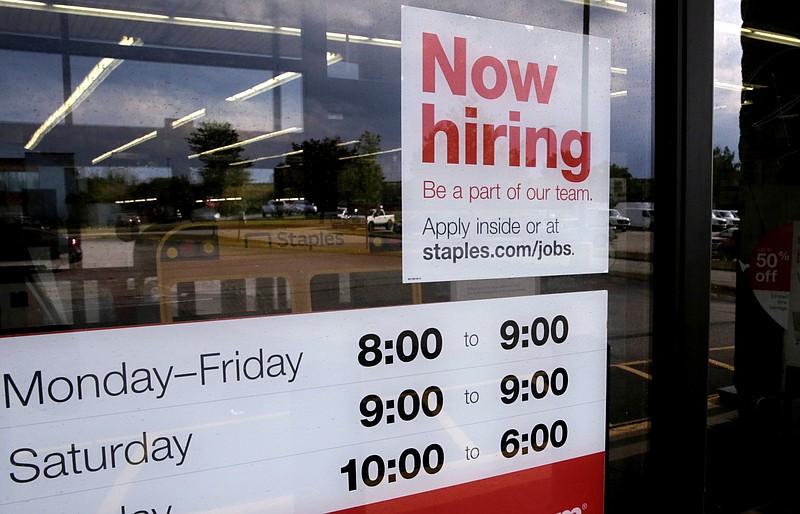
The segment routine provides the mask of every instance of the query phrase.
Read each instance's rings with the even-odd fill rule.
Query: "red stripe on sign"
[[[334,514],[456,514],[483,514],[487,513],[520,514],[603,514],[604,508],[603,496],[604,484],[605,452],[586,456],[526,470],[372,504],[338,511]]]

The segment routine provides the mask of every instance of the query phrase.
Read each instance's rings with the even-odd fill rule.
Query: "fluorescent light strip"
[[[290,82],[302,76],[302,74],[297,72],[285,72],[238,93],[224,99],[229,102],[243,101]],[[339,62],[344,58],[339,54],[327,52],[326,57],[326,61],[328,66]]]
[[[226,98],[225,100],[229,102],[243,101],[287,83],[301,77],[302,74],[295,72],[285,72],[264,82],[258,84],[248,89]]]
[[[123,200],[115,201],[115,204],[125,204],[138,203],[153,202],[158,200],[157,196],[151,198],[135,199],[127,200]]]
[[[402,150],[402,148],[397,148],[389,150],[374,152],[365,154],[361,154],[352,156],[340,157],[339,160],[347,160],[359,158],[379,155],[391,153],[398,152]]]
[[[288,156],[299,154],[303,152],[303,150],[299,150],[290,152],[268,156],[260,157],[248,160],[235,162],[228,165],[230,166],[236,166],[245,164],[249,164],[266,160]]]
[[[92,164],[96,164],[108,158],[117,153],[119,153],[132,147],[154,138],[157,136],[157,132],[155,130],[139,138],[133,140],[123,145],[105,153],[93,159],[92,160]]]
[[[0,5],[4,5],[8,4],[9,7],[32,8],[36,8],[47,7],[47,4],[42,2],[23,0],[0,0]]]
[[[610,94],[611,98],[617,98],[627,96],[628,92],[627,90],[621,90],[623,91],[613,92]]]
[[[74,15],[116,19],[122,19],[188,26],[268,33],[274,33],[293,36],[301,36],[301,29],[290,27],[276,27],[271,25],[188,17],[173,17],[166,15],[142,12],[59,4],[49,5],[43,2],[20,0],[0,0],[0,6],[10,7],[49,12],[64,13]]]
[[[236,22],[230,21],[176,16],[175,18],[170,18],[170,22],[179,25],[226,29],[268,33],[282,33],[288,35],[299,35],[299,28],[297,33],[290,31],[285,31],[274,26],[270,25],[241,22]]]
[[[71,112],[81,104],[112,71],[125,60],[120,59],[104,58],[92,69],[64,103],[56,109],[34,133],[24,148],[30,151],[34,149],[48,132]],[[142,40],[126,36],[118,43],[123,46],[142,46]]]
[[[740,24],[736,24],[719,20],[715,20],[714,25],[716,33],[717,32],[738,36],[741,36],[742,30]]]
[[[755,87],[747,85],[726,82],[718,80],[714,80],[713,84],[716,88],[734,91],[743,91],[741,90],[750,91]]]
[[[251,143],[287,134],[300,132],[302,131],[302,127],[292,127],[290,128],[281,130],[265,134],[229,145],[227,145],[188,156],[189,159],[192,159],[233,148],[244,146]]]
[[[265,160],[300,154],[303,153],[303,149],[295,151],[274,155],[261,157],[253,159],[231,163],[230,166],[242,165],[243,164],[248,164]],[[335,146],[344,146],[356,144],[362,142],[359,140],[352,140],[345,142],[339,143]],[[400,151],[399,147],[398,149],[389,151],[382,153],[387,153],[393,151]],[[375,154],[368,154],[371,155],[377,155]],[[360,156],[366,156],[365,154]],[[350,158],[355,158],[353,157],[347,157]]]
[[[206,114],[206,109],[202,108],[181,118],[176,120],[171,123],[172,128],[175,129],[185,124],[205,116]]]
[[[616,67],[611,67],[611,74],[627,75],[628,73],[628,69],[624,68]]]
[[[211,198],[204,200],[196,200],[195,203],[215,202],[234,201],[238,201],[242,200],[242,197],[227,197],[223,198]]]
[[[778,33],[771,32],[758,29],[742,28],[741,32],[743,36],[764,41],[776,43],[796,47],[800,47],[800,38]]]
[[[627,12],[628,3],[626,3],[613,0],[561,0],[565,2],[583,5],[587,5],[591,7],[603,8],[620,12]]]
[[[384,38],[376,38],[351,34],[338,33],[334,32],[327,32],[326,35],[328,40],[334,41],[355,43],[398,48],[401,47],[401,42],[402,41]]]
[[[49,5],[43,2],[24,0],[0,0],[0,6],[42,11],[65,13],[73,15],[161,23],[176,25],[277,34],[291,36],[302,36],[301,28],[283,26],[277,27],[272,25],[180,16],[172,16],[143,12],[98,8],[60,4]],[[346,41],[363,44],[399,48],[402,43],[398,40],[383,38],[378,38],[329,32],[328,39],[335,41]]]
[[[168,20],[170,16],[155,14],[111,9],[95,8],[79,6],[75,6],[62,4],[53,4],[52,9],[58,12],[64,12],[68,14],[74,14],[107,18],[152,21],[161,21]]]

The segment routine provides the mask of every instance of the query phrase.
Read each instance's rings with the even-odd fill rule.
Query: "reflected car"
[[[208,221],[220,221],[220,214],[216,210],[205,207],[204,207],[193,210],[191,213],[191,219],[193,222]]]
[[[731,227],[717,233],[712,236],[712,257],[722,259],[734,259],[738,254],[738,227]]]
[[[82,260],[82,251],[79,239],[62,234],[56,229],[48,229],[37,219],[26,216],[11,216],[0,218],[0,236],[2,243],[0,250],[0,261],[31,261],[36,252],[31,249],[44,249],[51,260],[59,259],[63,255],[67,255],[69,262],[74,263]]]
[[[712,232],[715,232],[724,230],[729,227],[729,223],[727,219],[714,213],[717,211],[712,211],[711,216],[711,228]]]
[[[298,214],[300,215],[317,213],[318,209],[316,205],[310,201],[304,200],[294,200],[286,203],[286,212],[289,214]]]
[[[629,218],[621,215],[621,213],[616,209],[609,209],[609,227],[621,231],[626,231],[630,226],[631,222]]]
[[[138,214],[134,213],[119,213],[115,215],[115,221],[114,223],[116,227],[137,227],[141,225],[141,218]]]
[[[740,220],[738,216],[734,211],[728,210],[713,210],[712,213],[717,216],[726,220],[729,226],[735,226],[739,224]]]
[[[262,213],[262,217],[280,217],[284,214],[286,207],[285,202],[280,200],[271,200],[264,204],[263,204],[261,209]]]

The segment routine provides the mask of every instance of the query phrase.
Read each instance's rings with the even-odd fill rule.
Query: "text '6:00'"
[[[536,424],[529,433],[521,433],[515,429],[510,429],[505,432],[501,438],[500,447],[502,455],[507,458],[511,458],[521,455],[527,455],[530,449],[537,453],[545,450],[551,443],[554,448],[561,448],[566,443],[568,436],[568,430],[567,423],[563,420],[557,420],[549,427],[542,423]]]

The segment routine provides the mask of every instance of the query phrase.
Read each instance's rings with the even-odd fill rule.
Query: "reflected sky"
[[[741,106],[741,91],[738,87],[742,85],[741,59],[742,55],[740,29],[742,25],[739,0],[715,0],[715,15],[716,23],[715,30],[714,77],[716,85],[714,89],[714,126],[713,137],[714,145],[722,148],[727,147],[735,153],[735,157],[738,162],[739,120],[739,114]]]
[[[88,140],[78,132],[60,136],[54,129],[34,151],[75,152],[78,166],[153,129],[165,130],[167,120],[179,118],[202,108],[206,109],[204,120],[227,120],[246,138],[285,127],[304,127],[306,137],[339,136],[348,141],[367,130],[381,134],[385,148],[399,147],[399,49],[329,41],[328,51],[339,52],[345,60],[329,68],[329,87],[318,97],[303,99],[303,78],[241,102],[224,101],[227,97],[283,72],[159,62],[126,60],[104,80],[71,115],[75,127],[97,127],[102,137]],[[612,65],[626,71],[612,75],[611,126],[612,163],[627,167],[637,177],[651,177],[652,73],[652,6],[649,0],[628,2],[626,13],[592,8],[590,20],[591,34],[612,39]],[[64,100],[60,55],[0,50],[0,86],[4,92],[0,108],[0,157],[22,157],[20,132],[27,138]],[[469,1],[428,1],[407,2],[416,6],[528,23],[561,30],[579,31],[583,23],[583,7],[554,0],[539,2],[534,10],[529,0],[504,2],[501,8],[487,10],[486,5]],[[319,12],[311,10],[311,16],[319,16],[327,31],[399,40],[400,3],[395,0],[379,0],[355,6],[348,2],[321,2]],[[301,25],[297,5],[290,2],[243,2],[221,3],[197,2],[197,15],[213,13],[217,18],[265,24],[273,20]],[[739,92],[734,88],[714,88],[714,145],[738,148]],[[717,30],[716,39],[715,78],[727,84],[741,84],[739,34]],[[140,26],[160,42],[171,40],[170,26],[71,16],[76,32],[91,30],[81,24],[96,23],[97,28],[109,26],[109,39],[125,28],[133,30]],[[251,42],[263,41],[264,50],[295,55],[299,37],[270,35],[236,34],[249,42],[241,51],[258,52]],[[161,132],[157,138],[138,145],[134,153],[151,155],[150,161],[161,167],[166,159],[184,159],[185,147],[166,152]],[[246,147],[244,157],[250,159],[290,150],[291,143],[306,138],[294,137]],[[213,41],[225,47],[228,30],[181,28],[201,48]],[[732,27],[740,26],[738,0],[716,0],[717,17]],[[74,56],[69,60],[73,88],[97,63],[99,58]],[[141,2],[136,7],[148,12],[167,10],[161,3]],[[174,12],[187,9],[187,3],[168,2]],[[169,143],[182,147],[182,135],[175,135]],[[1,9],[22,17],[25,13],[17,9]],[[141,170],[148,162],[127,163]],[[2,130],[2,125],[13,125],[22,129]],[[126,165],[111,158],[108,166]]]

